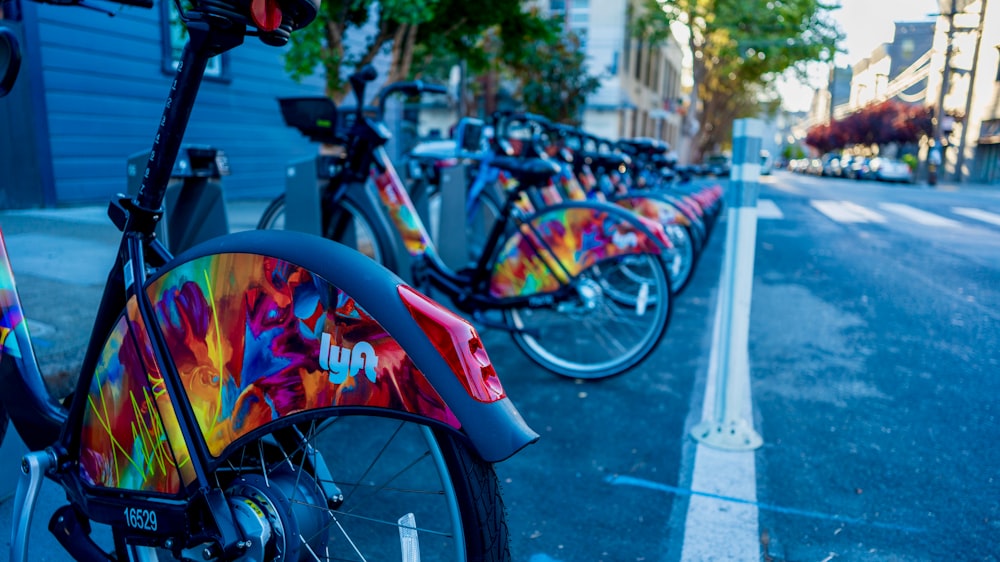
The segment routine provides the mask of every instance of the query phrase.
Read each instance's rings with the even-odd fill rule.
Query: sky
[[[892,41],[895,21],[925,21],[933,19],[932,15],[939,10],[937,0],[838,0],[841,7],[830,13],[846,37],[841,44],[846,53],[838,53],[836,60],[838,65],[851,65],[868,56],[878,44]],[[789,83],[778,88],[784,95],[784,105],[788,110],[807,111],[812,98],[812,89],[825,85],[829,68],[825,66],[816,66],[809,84]]]

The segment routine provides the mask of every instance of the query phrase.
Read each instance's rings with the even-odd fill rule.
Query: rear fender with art
[[[604,260],[626,255],[645,254],[660,254],[673,246],[660,224],[618,206],[600,202],[583,202],[573,201],[548,207],[519,221],[519,228],[503,244],[493,261],[490,283],[490,294],[497,298],[524,297],[557,291],[590,267]]]
[[[178,256],[147,282],[145,289],[177,379],[173,384],[155,368],[152,345],[133,297],[109,336],[90,384],[79,451],[81,477],[93,487],[174,494],[196,480],[187,443],[193,443],[206,454],[208,471],[234,447],[279,428],[316,417],[360,413],[416,420],[453,432],[467,440],[483,459],[493,462],[505,459],[537,438],[506,397],[477,333],[468,323],[421,295],[362,254],[326,240],[292,232],[250,231],[206,242]],[[195,435],[184,436],[183,427],[196,427]]]

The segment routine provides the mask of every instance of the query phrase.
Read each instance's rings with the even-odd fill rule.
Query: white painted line
[[[772,200],[766,199],[758,199],[757,211],[758,219],[783,219],[784,215],[778,206]]]
[[[937,227],[941,227],[956,228],[962,225],[960,222],[918,209],[907,205],[895,203],[880,203],[880,207],[922,225]]]
[[[845,201],[813,200],[809,202],[815,209],[836,222],[845,223],[880,223],[885,222],[885,218],[880,214],[859,205]]]
[[[705,495],[693,495],[689,502],[681,560],[695,562],[715,560],[756,562],[760,560],[760,544],[758,534],[758,508],[756,504],[756,478],[753,451],[729,452],[698,444],[691,488],[720,496],[737,498],[747,501],[737,503]]]
[[[756,496],[755,451],[730,452],[699,444],[696,449],[691,488],[720,496],[739,498],[748,502],[735,504],[715,497],[693,496],[689,502],[685,525],[681,560],[693,562],[716,560],[757,562],[760,558],[760,548]],[[721,345],[722,306],[717,306],[701,419],[714,419],[719,355],[717,348]],[[739,405],[745,413],[745,419],[752,420],[752,402],[748,390],[743,404]],[[748,372],[730,376],[750,376]]]
[[[864,218],[869,222],[878,223],[882,223],[886,222],[886,218],[882,215],[865,207],[849,201],[841,201],[841,204],[850,211]]]
[[[973,208],[956,207],[951,210],[956,214],[995,225],[1000,227],[1000,215]]]

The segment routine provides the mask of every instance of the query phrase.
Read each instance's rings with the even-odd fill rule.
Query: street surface
[[[687,433],[702,417],[726,222],[720,222],[687,290],[679,297],[666,338],[651,357],[631,372],[605,381],[579,382],[540,371],[499,331],[484,331],[486,344],[506,391],[542,440],[496,467],[504,489],[515,560],[526,562],[693,560],[685,536],[717,537],[716,553],[728,552],[726,544],[750,544],[754,547],[724,559],[792,561],[868,560],[887,561],[996,560],[1000,538],[1000,448],[995,447],[1000,341],[1000,191],[964,190],[949,192],[912,186],[808,177],[779,172],[762,180],[749,346],[753,423],[765,444],[751,455],[750,490],[720,492],[709,474],[693,489],[697,444]],[[79,361],[116,235],[97,209],[0,213],[0,220],[43,367],[70,370]],[[59,505],[59,491],[48,485],[33,527],[32,560],[66,560],[45,529],[50,511]],[[265,202],[232,202],[230,221],[237,228],[253,226]],[[694,533],[688,510],[695,498],[712,501],[718,520],[696,519],[700,533]],[[750,522],[728,527],[728,515],[741,510],[756,513]],[[10,529],[12,501],[0,503],[0,528]],[[67,277],[54,266],[66,262],[77,268]],[[724,462],[732,453],[718,452],[713,457]]]

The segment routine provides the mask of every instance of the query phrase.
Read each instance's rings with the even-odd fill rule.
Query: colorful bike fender
[[[477,381],[487,394],[473,392],[450,366],[440,338],[431,343],[401,295],[402,281],[359,253],[324,239],[292,232],[254,230],[203,244],[180,255],[145,285],[191,409],[210,454],[216,459],[243,437],[263,430],[287,416],[325,408],[384,410],[390,415],[428,420],[466,436],[485,461],[502,461],[539,437],[522,420],[496,381]],[[159,373],[142,367],[152,365],[151,346],[132,302],[109,338],[92,382],[81,450],[81,476],[96,486],[174,493],[193,479],[175,411]],[[490,366],[484,352],[476,355],[479,367]]]
[[[520,227],[520,231],[509,238],[499,252],[495,260],[490,283],[490,292],[495,297],[521,297],[554,291],[582,271],[601,260],[627,254],[658,253],[672,246],[660,225],[617,206],[593,202],[573,202],[553,206],[527,218]]]
[[[636,196],[616,198],[613,202],[622,207],[631,210],[648,219],[653,220],[662,225],[677,225],[686,226],[690,225],[690,220],[675,206],[654,197]]]

